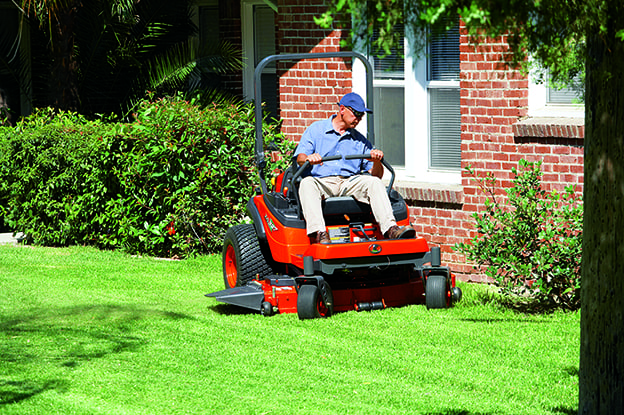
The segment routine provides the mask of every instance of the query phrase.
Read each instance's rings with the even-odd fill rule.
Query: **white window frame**
[[[428,60],[425,55],[414,61],[411,51],[411,46],[408,38],[406,38],[405,49],[404,71],[405,75],[403,80],[373,80],[374,87],[380,86],[397,87],[403,86],[405,90],[405,167],[394,167],[397,181],[411,183],[415,182],[430,184],[455,185],[461,184],[461,169],[453,170],[434,169],[430,167],[430,149],[429,90],[435,88],[459,88],[459,81],[428,81]],[[355,64],[353,71],[354,91],[365,96],[365,71],[364,66]]]
[[[429,90],[443,88],[459,89],[460,81],[428,81],[428,60],[426,56],[422,56],[414,64],[411,57],[406,59],[406,68],[414,67],[413,77],[406,77],[406,112],[405,116],[406,134],[406,160],[409,154],[415,162],[410,165],[406,162],[405,175],[407,179],[430,183],[451,184],[461,184],[461,169],[453,170],[431,168],[430,125],[430,111]],[[409,56],[409,49],[405,54]],[[410,97],[411,101],[407,102]]]
[[[260,5],[268,6],[276,12],[278,12],[274,2],[267,0],[242,0],[241,5],[242,49],[243,47],[243,93],[244,99],[249,101],[253,100],[254,96],[255,47],[254,18],[254,7]],[[276,68],[265,68],[265,71],[276,71]]]

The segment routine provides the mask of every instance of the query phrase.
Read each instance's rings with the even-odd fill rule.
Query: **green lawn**
[[[80,247],[58,249],[0,246],[0,414],[455,414],[574,414],[578,406],[579,314],[523,315],[501,308],[483,286],[463,285],[464,301],[454,309],[428,311],[423,305],[361,313],[340,313],[328,319],[300,321],[295,314],[267,318],[218,303],[203,294],[223,288],[219,256],[180,261],[163,261]]]

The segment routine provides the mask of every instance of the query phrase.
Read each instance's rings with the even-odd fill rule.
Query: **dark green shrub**
[[[88,121],[83,117],[71,112],[55,112],[49,109],[37,111],[14,128],[5,128],[0,143],[2,154],[0,161],[0,186],[2,203],[0,208],[5,222],[11,229],[22,231],[38,244],[51,246],[87,243],[97,231],[92,222],[102,208],[104,201],[113,196],[100,185],[110,180],[110,168],[101,156],[103,144],[102,137],[105,124],[99,121]]]
[[[219,252],[224,232],[232,224],[242,222],[246,215],[245,207],[257,183],[257,174],[254,163],[254,115],[252,105],[216,104],[203,108],[179,97],[142,102],[135,113],[136,122],[128,124],[89,121],[75,114],[46,110],[37,112],[0,139],[4,156],[0,156],[0,199],[5,219],[12,229],[23,231],[38,245],[93,244],[108,248],[121,248],[129,252],[161,256],[185,256],[201,252]],[[264,125],[266,142],[275,142],[286,154],[294,146],[280,135],[275,125]],[[286,163],[287,157],[267,170]]]
[[[476,223],[477,235],[468,243],[456,244],[455,249],[464,254],[468,260],[475,262],[480,269],[484,266],[486,275],[495,280],[502,293],[508,296],[525,299],[536,306],[546,308],[578,309],[580,305],[580,276],[582,233],[582,203],[571,187],[566,188],[565,193],[544,191],[541,186],[541,163],[533,163],[521,159],[518,170],[514,169],[513,187],[506,189],[506,198],[497,197],[494,185],[494,179],[491,175],[476,179],[487,197],[484,212],[471,215]]]
[[[103,239],[103,243],[113,246],[123,245],[128,251],[159,255],[187,255],[193,252],[214,252],[220,249],[224,232],[230,225],[241,222],[246,214],[246,205],[257,183],[257,174],[254,163],[254,115],[252,105],[214,104],[202,109],[179,98],[166,98],[151,102],[142,102],[135,116],[137,121],[129,125],[120,125],[112,141],[122,136],[116,172],[122,187],[121,196],[107,203],[108,228],[114,230]],[[281,140],[275,127],[265,127],[266,140]]]

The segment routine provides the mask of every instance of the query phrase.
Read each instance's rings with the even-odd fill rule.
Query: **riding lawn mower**
[[[266,178],[266,165],[262,133],[261,74],[267,65],[277,60],[290,60],[336,58],[358,58],[364,65],[367,72],[368,107],[372,109],[372,68],[365,56],[354,52],[273,55],[262,60],[255,69],[256,135],[255,156],[260,185],[247,204],[247,213],[254,223],[231,226],[227,231],[223,243],[223,272],[225,289],[205,295],[222,302],[261,312],[265,316],[281,313],[297,313],[300,319],[328,317],[337,312],[353,310],[362,311],[424,303],[430,309],[448,308],[461,299],[461,290],[456,286],[455,277],[448,267],[441,266],[440,247],[430,247],[424,238],[398,239],[384,239],[368,205],[357,201],[351,197],[333,197],[323,200],[322,209],[332,244],[319,244],[307,234],[298,193],[298,184],[302,176],[310,166],[307,162],[300,167],[295,163],[268,184]],[[393,187],[396,172],[384,158],[382,162],[390,176],[387,190],[398,226],[409,225],[409,214],[406,202]],[[367,122],[369,140],[374,143],[372,119]],[[346,155],[345,158],[368,158],[367,154]],[[324,157],[323,162],[335,160],[341,156]]]

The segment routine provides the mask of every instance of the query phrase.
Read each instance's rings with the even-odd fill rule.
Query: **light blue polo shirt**
[[[294,158],[303,153],[307,155],[318,153],[323,157],[369,153],[373,146],[361,133],[354,129],[350,129],[342,136],[333,128],[332,119],[337,115],[333,115],[329,119],[317,121],[310,125],[303,134],[294,154]],[[307,173],[303,176],[310,175],[315,177],[338,176],[351,176],[371,169],[373,164],[370,160],[362,159],[346,160],[344,158],[340,160],[325,162],[321,165],[316,165]]]

